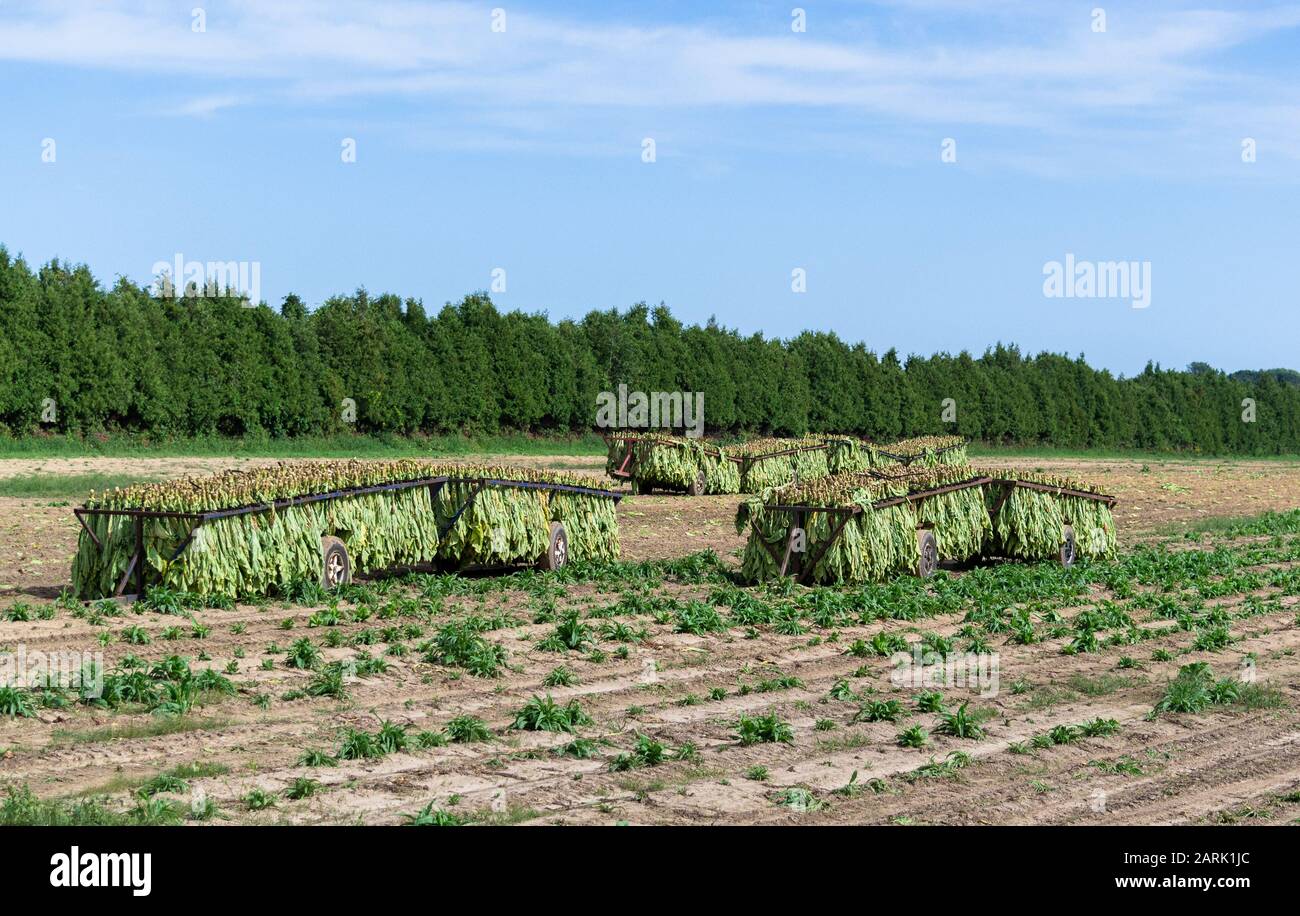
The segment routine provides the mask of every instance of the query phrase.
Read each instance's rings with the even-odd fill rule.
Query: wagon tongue
[[[626,470],[632,458],[632,444],[629,442],[627,446],[627,450],[622,463],[617,470],[610,472],[610,476],[616,477],[629,478],[633,475]]]

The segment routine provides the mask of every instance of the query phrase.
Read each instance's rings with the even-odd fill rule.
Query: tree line
[[[310,309],[295,295],[286,297],[278,310],[228,294],[162,297],[123,278],[106,290],[85,267],[52,262],[35,271],[0,247],[0,433],[124,431],[162,436],[288,436],[349,431],[379,434],[532,432],[566,434],[593,429],[598,394],[625,384],[632,390],[702,392],[709,435],[853,433],[877,440],[949,432],[992,443],[1080,448],[1180,450],[1219,454],[1271,454],[1300,452],[1300,384],[1289,369],[1225,374],[1198,362],[1184,372],[1150,364],[1134,378],[1118,377],[1060,353],[1023,354],[1016,346],[999,344],[984,353],[902,357],[892,348],[880,354],[827,332],[807,331],[788,341],[738,333],[715,323],[684,325],[663,306],[592,311],[578,322],[496,308],[485,293],[471,294],[429,316],[419,301],[358,291]]]

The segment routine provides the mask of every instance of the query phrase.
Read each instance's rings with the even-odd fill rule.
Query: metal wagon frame
[[[237,516],[268,513],[307,504],[402,490],[428,488],[431,512],[438,494],[448,483],[470,483],[475,487],[446,523],[439,525],[439,543],[443,540],[484,489],[490,486],[578,493],[612,499],[617,504],[624,495],[615,491],[577,485],[480,477],[461,477],[443,475],[388,483],[353,487],[317,494],[309,494],[245,506],[200,512],[141,509],[107,509],[82,506],[73,509],[74,516],[96,546],[102,549],[103,544],[87,523],[85,518],[100,516],[118,516],[132,518],[135,549],[121,578],[114,590],[112,598],[138,599],[145,594],[147,564],[144,560],[144,524],[149,519],[187,519],[191,522],[187,534],[167,562],[174,562],[185,551],[202,525],[211,521]],[[134,575],[135,594],[128,594],[124,591]]]

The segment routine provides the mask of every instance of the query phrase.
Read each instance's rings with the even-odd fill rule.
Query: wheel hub
[[[344,564],[342,558],[337,552],[333,552],[328,556],[326,567],[326,576],[329,583],[333,586],[341,583],[344,576]]]

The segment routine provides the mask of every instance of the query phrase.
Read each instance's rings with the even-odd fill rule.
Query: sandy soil
[[[994,710],[980,742],[934,735],[935,714],[907,714],[931,732],[928,746],[916,750],[895,744],[900,724],[853,722],[858,702],[831,698],[831,687],[843,679],[857,694],[911,699],[890,685],[888,659],[847,656],[844,646],[880,631],[951,635],[961,627],[960,615],[841,628],[834,643],[822,629],[785,637],[766,627],[702,636],[680,634],[647,616],[617,618],[647,635],[619,659],[614,641],[598,640],[607,657],[542,651],[535,644],[555,626],[528,622],[549,601],[590,612],[619,600],[620,582],[604,593],[591,586],[570,587],[562,596],[491,592],[448,597],[424,636],[446,615],[510,613],[519,623],[485,634],[508,650],[511,669],[498,679],[478,679],[423,661],[411,637],[408,654],[387,656],[388,672],[351,680],[349,700],[283,698],[313,677],[284,665],[286,646],[304,636],[321,646],[328,627],[308,626],[314,609],[276,602],[194,614],[211,632],[193,639],[190,620],[151,612],[91,621],[60,607],[50,619],[0,620],[0,649],[101,651],[108,668],[130,653],[154,662],[174,653],[228,674],[241,693],[196,709],[170,734],[155,715],[84,708],[40,709],[32,719],[0,718],[0,780],[26,782],[41,796],[66,798],[105,793],[124,806],[137,786],[178,764],[202,761],[220,772],[191,781],[179,804],[200,793],[218,803],[218,823],[398,823],[427,805],[485,820],[537,823],[1289,823],[1300,819],[1300,637],[1295,596],[1281,596],[1278,609],[1233,623],[1239,642],[1218,652],[1191,651],[1192,634],[1173,628],[1140,645],[1066,656],[1060,638],[1029,645],[999,645],[1001,689],[992,697],[954,688],[945,698]],[[1038,461],[1032,465],[1093,480],[1117,496],[1121,542],[1133,542],[1189,520],[1300,506],[1300,466],[1267,462]],[[17,601],[46,605],[63,585],[77,530],[67,506],[0,499],[0,553],[7,558],[0,612]],[[625,553],[631,559],[680,556],[709,546],[726,558],[742,543],[732,530],[735,497],[650,496],[625,498],[619,509]],[[1260,679],[1282,693],[1282,706],[1146,718],[1167,679],[1188,661],[1207,660],[1224,676],[1252,652]],[[336,751],[345,727],[375,731],[383,720],[432,731],[462,713],[484,719],[495,738],[313,768],[298,763],[307,748]],[[595,722],[582,735],[607,742],[586,760],[551,753],[572,736],[511,730],[516,711],[533,695],[547,693],[563,703],[576,698]],[[206,458],[103,463],[0,462],[0,476],[44,470],[172,474],[230,466]],[[671,748],[694,744],[696,759],[612,773],[609,762],[639,735],[648,734]],[[1119,734],[1023,753],[1014,751],[1034,734],[1101,716],[1121,723]],[[792,725],[793,742],[742,746],[733,738],[738,715],[770,713]],[[360,648],[381,656],[387,643],[347,646],[368,632],[407,621],[377,618],[338,625],[343,645],[321,648],[325,660],[351,659]],[[916,769],[953,751],[971,755],[970,764],[947,775],[915,778]],[[273,808],[249,812],[241,799],[256,786],[282,795]],[[302,775],[322,783],[315,797],[292,802],[281,793]],[[774,692],[743,691],[780,671],[803,685]],[[543,678],[561,663],[576,677],[572,686],[546,687]],[[598,458],[532,461],[600,473]],[[708,586],[664,585],[658,594],[707,598]],[[127,626],[140,626],[153,637],[148,645],[128,645],[118,638]],[[815,808],[778,803],[789,788],[807,789]],[[1066,619],[1107,595],[1099,590],[1088,602],[1061,610]],[[1117,668],[1124,654],[1138,659],[1139,668]],[[756,766],[767,768],[766,780],[746,778]],[[1173,653],[1170,662],[1151,659],[1158,648]],[[1211,601],[1233,609],[1241,595]]]

